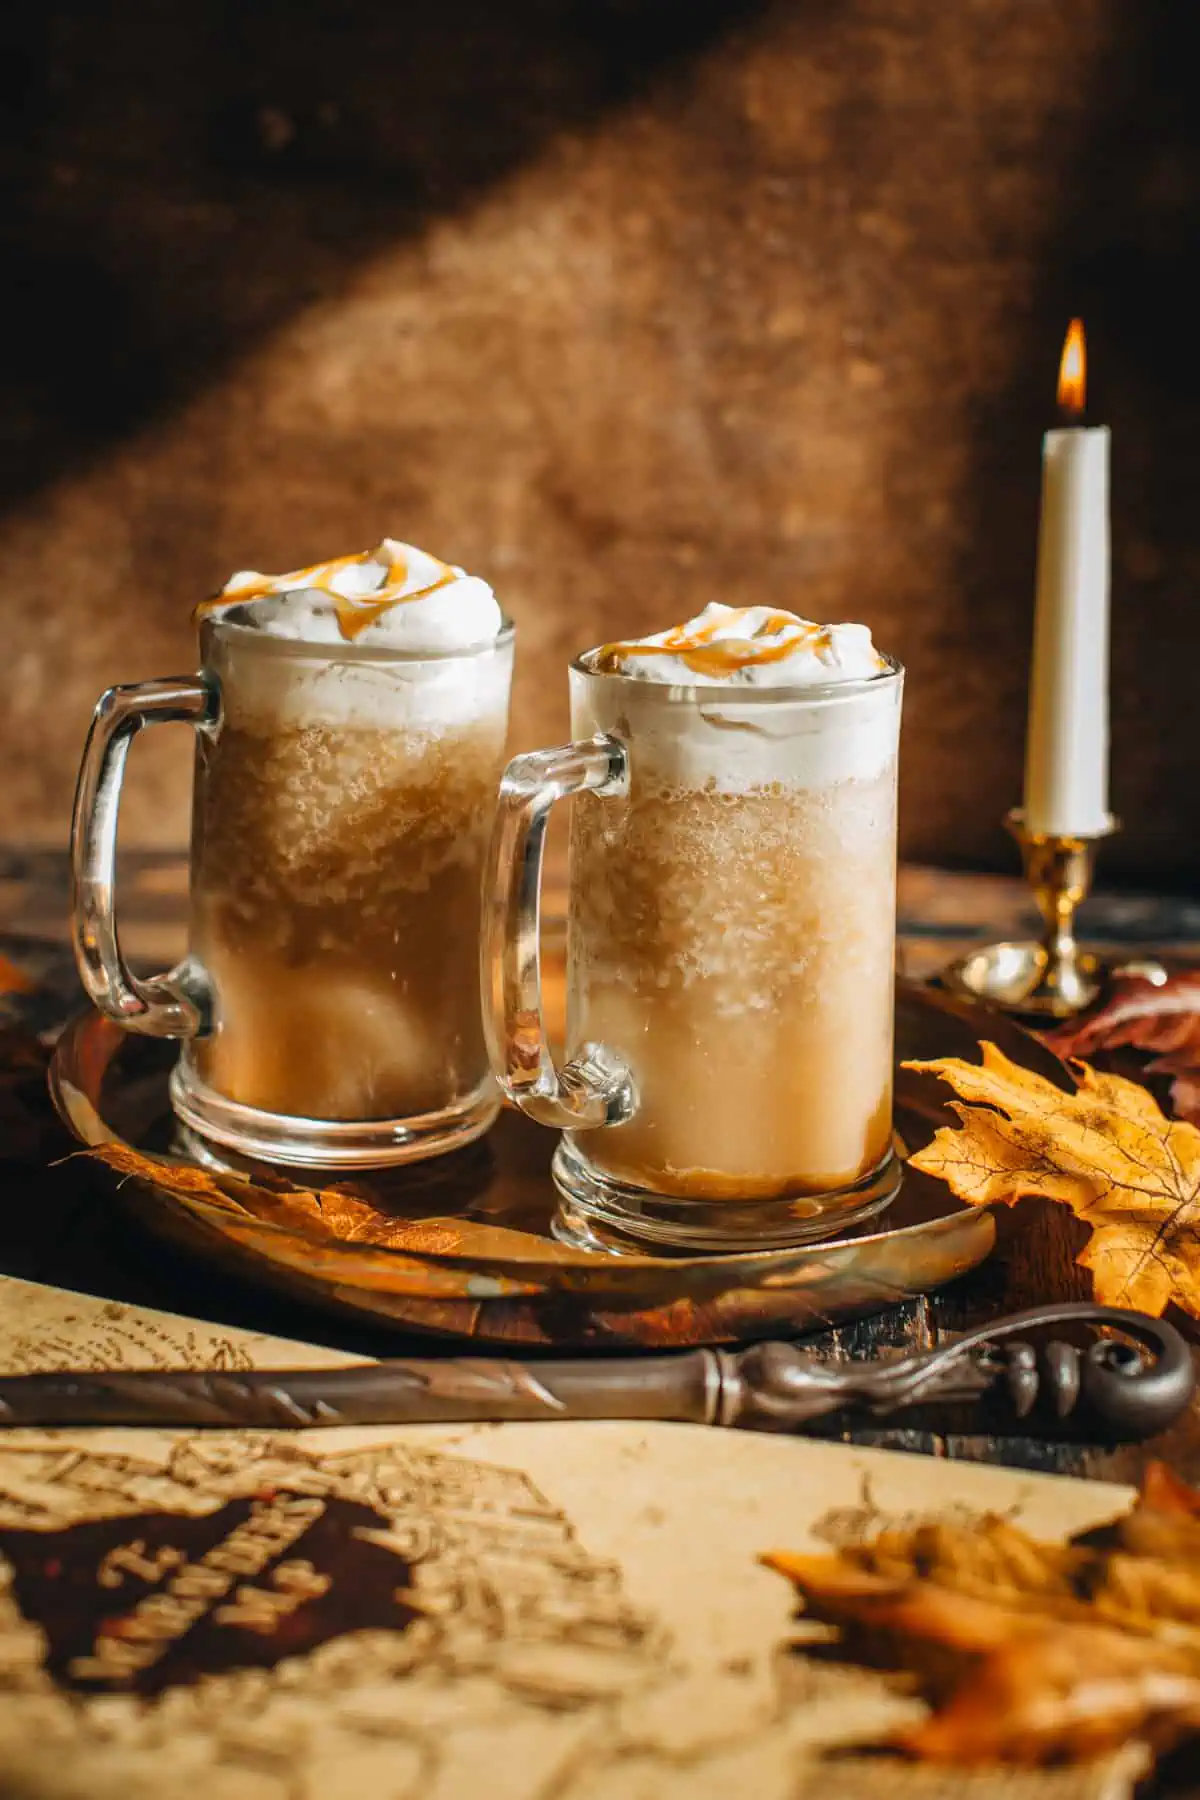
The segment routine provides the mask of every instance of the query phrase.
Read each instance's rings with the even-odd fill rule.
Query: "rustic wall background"
[[[1090,331],[1096,416],[1113,425],[1116,498],[1114,801],[1127,823],[1108,870],[1179,879],[1200,871],[1195,672],[1200,653],[1195,442],[1199,129],[1188,108],[1198,35],[1192,9],[1164,0],[687,0],[441,0],[437,7],[394,0],[197,0],[177,7],[42,0],[5,20],[0,234],[9,321],[0,342],[0,537],[7,625],[0,838],[61,840],[88,709],[103,684],[190,666],[189,607],[237,566],[290,567],[397,533],[491,576],[522,631],[515,737],[525,746],[565,730],[563,659],[600,637],[666,624],[714,597],[781,604],[822,617],[862,616],[909,667],[903,834],[908,854],[963,864],[1008,860],[997,820],[1019,793],[1041,429],[1047,423],[1064,320],[1082,311]],[[126,811],[130,837],[179,842],[185,831],[189,746],[167,732],[138,747]]]

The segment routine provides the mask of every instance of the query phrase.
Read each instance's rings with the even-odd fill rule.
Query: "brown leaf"
[[[1090,1008],[1042,1036],[1061,1056],[1088,1057],[1103,1049],[1127,1046],[1168,1053],[1195,1049],[1200,1061],[1200,970],[1191,970],[1170,977],[1160,985],[1142,977],[1122,977]]]
[[[255,1182],[240,1174],[211,1171],[195,1165],[151,1155],[119,1141],[114,1141],[96,1147],[88,1153],[124,1176],[148,1182],[169,1192],[219,1200],[229,1199],[243,1205],[253,1192],[273,1195],[291,1188],[292,1183],[264,1171]]]
[[[1147,1465],[1143,1474],[1141,1491],[1135,1511],[1146,1510],[1200,1521],[1200,1490],[1193,1489],[1165,1463],[1153,1458]]]
[[[458,1245],[454,1228],[436,1220],[394,1218],[349,1187],[305,1188],[267,1170],[258,1170],[253,1178],[237,1173],[223,1173],[142,1153],[126,1144],[114,1141],[97,1147],[89,1153],[118,1172],[180,1196],[237,1208],[255,1217],[326,1240],[382,1246],[429,1254],[451,1251]]]
[[[1200,1558],[1187,1534],[1172,1541],[1176,1560],[1130,1553],[1137,1536],[1120,1528],[1139,1517],[1190,1531],[1200,1516],[1200,1497],[1160,1467],[1151,1469],[1139,1501],[1126,1518],[1073,1544],[1042,1544],[1005,1519],[983,1519],[975,1529],[942,1523],[886,1532],[835,1557],[774,1552],[761,1559],[795,1586],[807,1617],[838,1628],[848,1657],[911,1674],[933,1709],[925,1720],[894,1737],[892,1745],[926,1761],[964,1765],[999,1763],[1028,1766],[1083,1760],[1136,1741],[1158,1754],[1200,1733],[1200,1636],[1178,1621],[1200,1605]]]
[[[935,1582],[917,1579],[911,1574],[885,1574],[870,1569],[845,1554],[829,1556],[770,1551],[759,1560],[793,1583],[804,1604],[804,1615],[820,1623],[856,1631],[859,1649],[869,1653],[882,1646],[905,1649],[904,1667],[926,1675],[930,1665],[913,1652],[920,1646],[933,1646],[963,1656],[981,1655],[994,1649],[1027,1626],[1027,1620],[1011,1608],[987,1597],[966,1596]]]
[[[761,1560],[793,1582],[804,1603],[805,1617],[841,1627],[847,1649],[870,1666],[903,1667],[937,1705],[928,1718],[891,1741],[920,1759],[968,1765],[1001,1762],[1028,1765],[1093,1757],[1137,1737],[1163,1751],[1200,1727],[1200,1664],[1184,1650],[1096,1624],[1050,1621],[1024,1605],[951,1592],[932,1579],[878,1575],[846,1564],[842,1557],[809,1557],[772,1553]]]
[[[1171,1103],[1176,1116],[1200,1125],[1200,969],[1173,975],[1162,985],[1138,976],[1118,979],[1093,1007],[1042,1037],[1060,1056],[1087,1057],[1124,1047],[1159,1053],[1147,1066],[1147,1073],[1173,1076]]]
[[[914,1168],[944,1180],[958,1197],[972,1205],[1009,1204],[1031,1194],[1062,1203],[1091,1228],[1091,1237],[1077,1261],[1092,1272],[1097,1301],[1161,1314],[1172,1300],[1200,1319],[1200,1130],[1188,1123],[1168,1121],[1150,1094],[1136,1083],[1076,1063],[1077,1091],[1071,1094],[1009,1060],[991,1043],[983,1043],[980,1066],[952,1058],[904,1065],[940,1076],[958,1096],[959,1127],[945,1127],[911,1160]]]
[[[456,1214],[461,1192],[448,1177],[442,1185],[436,1172],[423,1173],[418,1193],[389,1197],[382,1183],[379,1192],[365,1192],[350,1183],[308,1188],[257,1165],[253,1176],[209,1171],[196,1165],[145,1153],[114,1140],[87,1152],[119,1173],[190,1200],[229,1209],[303,1235],[326,1248],[332,1245],[385,1249],[416,1258],[457,1257],[487,1266],[494,1256],[505,1262],[526,1242],[523,1235],[502,1225],[466,1228]],[[526,1291],[517,1277],[498,1270],[494,1277],[514,1293]],[[546,1259],[585,1255],[550,1246]]]
[[[1200,1673],[1179,1653],[1158,1645],[1149,1653],[1145,1643],[1115,1630],[1056,1624],[1017,1633],[971,1669],[944,1705],[914,1726],[895,1735],[895,1744],[920,1760],[966,1766],[1003,1762],[1026,1767],[1087,1760],[1137,1739],[1159,1755],[1200,1731]]]
[[[1032,1603],[1043,1615],[1067,1622],[1095,1621],[1192,1648],[1200,1666],[1200,1559],[1188,1565],[1189,1532],[1180,1530],[1178,1516],[1147,1515],[1140,1505],[1102,1545],[1090,1539],[1066,1545],[1035,1541],[1006,1518],[988,1516],[969,1527],[939,1520],[910,1529],[886,1531],[871,1543],[842,1553],[850,1563],[875,1576],[895,1581],[928,1580],[964,1596],[985,1599],[1026,1611]],[[1151,1533],[1138,1537],[1133,1520],[1150,1516],[1159,1523],[1156,1547],[1151,1548]]]
[[[1124,1550],[1134,1557],[1168,1563],[1182,1563],[1200,1571],[1200,1493],[1192,1489],[1164,1463],[1151,1460],[1143,1474],[1141,1491],[1133,1510],[1110,1523],[1091,1530],[1073,1540],[1076,1544]]]

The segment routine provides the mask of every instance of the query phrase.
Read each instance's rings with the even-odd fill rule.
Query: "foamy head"
[[[859,623],[818,624],[786,611],[760,606],[738,608],[714,602],[693,618],[659,633],[600,646],[583,657],[584,664],[600,673],[620,674],[641,680],[683,686],[809,687],[868,680],[889,667],[873,646],[869,628]]]
[[[512,635],[488,584],[411,546],[386,538],[377,549],[275,577],[246,571],[233,576],[219,594],[196,609],[207,636],[205,656],[221,683],[224,715],[261,731],[318,725],[441,734],[507,710],[512,656]]]
[[[353,643],[425,656],[465,650],[496,639],[503,627],[503,616],[488,583],[411,545],[386,537],[377,548],[278,576],[243,570],[231,577],[219,594],[198,607],[198,617],[228,617],[254,631],[311,644]]]
[[[903,671],[874,648],[868,627],[856,624],[822,625],[764,607],[736,608],[714,603],[693,619],[662,633],[601,646],[581,657],[572,673],[573,727],[577,737],[601,730],[628,743],[634,775],[668,787],[742,793],[766,787],[816,789],[849,780],[877,780],[895,765]]]

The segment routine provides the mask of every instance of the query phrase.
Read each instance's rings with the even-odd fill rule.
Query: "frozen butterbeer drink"
[[[566,1204],[565,1236],[604,1232],[680,1246],[739,1248],[824,1234],[877,1208],[896,1188],[892,1117],[897,757],[902,675],[860,624],[819,625],[782,610],[714,604],[683,624],[647,637],[605,644],[579,657],[571,670],[573,752],[540,752],[511,764],[505,789],[533,780],[540,757],[610,758],[573,784],[569,888],[568,1064],[552,1106],[533,1094],[526,1110],[568,1128],[554,1167]],[[507,1089],[521,1102],[520,1080],[501,1071]]]
[[[274,1118],[341,1123],[357,1161],[443,1147],[473,1134],[493,1117],[497,1102],[482,1040],[476,970],[482,864],[504,752],[512,656],[511,633],[488,584],[407,544],[386,538],[377,549],[286,575],[238,574],[201,611],[204,660],[220,698],[217,727],[199,738],[193,841],[191,949],[212,989],[212,1029],[187,1044],[175,1098],[184,1119],[196,1099],[203,1131],[209,1097]],[[339,1146],[336,1130],[317,1133],[310,1161]]]

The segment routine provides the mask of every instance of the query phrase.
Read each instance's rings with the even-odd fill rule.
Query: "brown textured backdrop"
[[[865,619],[910,668],[904,783],[905,850],[956,864],[1008,860],[997,819],[1019,792],[1041,433],[1067,314],[1084,313],[1093,353],[1095,412],[1115,429],[1115,803],[1128,822],[1108,870],[1178,880],[1200,871],[1196,666],[1200,656],[1200,521],[1194,439],[1200,132],[1190,112],[1196,9],[1162,0],[498,0],[199,0],[174,6],[46,1],[6,15],[0,57],[5,332],[0,337],[0,529],[8,642],[0,838],[61,839],[89,705],[102,685],[190,666],[189,606],[236,566],[289,567],[397,533],[489,575],[521,627],[516,742],[555,738],[565,729],[563,659],[603,635],[671,622],[714,596]],[[179,842],[185,829],[188,746],[167,732],[137,749],[126,812],[130,837]]]

